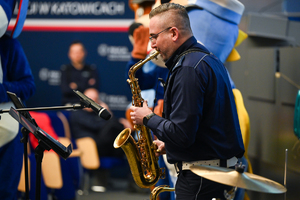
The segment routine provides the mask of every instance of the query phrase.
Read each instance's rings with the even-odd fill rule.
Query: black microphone
[[[85,95],[79,91],[77,90],[73,90],[76,95],[80,98],[82,103],[87,107],[92,108],[92,110],[96,112],[98,116],[106,120],[110,119],[111,118],[111,114],[104,108]]]

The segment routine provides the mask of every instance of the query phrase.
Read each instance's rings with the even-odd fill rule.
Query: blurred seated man
[[[79,99],[73,91],[74,90],[78,90],[83,93],[86,89],[91,88],[99,89],[100,85],[100,81],[98,72],[96,67],[94,64],[90,65],[85,62],[85,58],[87,54],[87,52],[83,44],[79,41],[75,41],[70,44],[68,55],[70,60],[70,64],[62,65],[61,70],[61,81],[62,103],[65,104],[71,104],[78,103]]]
[[[70,117],[71,134],[74,139],[86,137],[90,137],[94,139],[97,145],[98,153],[100,157],[117,157],[121,158],[125,156],[122,149],[114,149],[113,144],[115,139],[124,128],[132,128],[131,124],[127,120],[123,118],[118,119],[113,117],[109,120],[105,120],[97,116],[91,108],[84,108],[84,109],[71,112]],[[104,192],[107,185],[108,171],[105,169],[99,169],[91,172],[92,178],[92,185],[97,186],[103,186]],[[91,99],[109,111],[109,109],[107,105],[99,99],[99,92],[94,88],[90,88],[85,90],[84,94]]]

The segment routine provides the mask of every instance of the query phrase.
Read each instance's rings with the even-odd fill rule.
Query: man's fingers
[[[136,107],[135,106],[131,106],[129,109],[133,111],[137,110],[136,109]]]
[[[148,107],[148,101],[146,99],[143,103],[143,107]]]

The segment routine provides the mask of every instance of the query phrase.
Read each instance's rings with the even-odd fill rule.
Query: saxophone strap
[[[205,51],[201,49],[192,48],[194,49],[189,49],[183,52],[174,58],[173,66],[171,67],[168,74],[167,79],[165,83],[163,83],[164,87],[164,91],[165,90],[167,85],[168,85],[169,79],[171,72],[172,72],[178,67],[180,63],[179,61],[181,61],[185,55],[190,54],[188,53],[201,52],[207,54],[213,54],[207,51]],[[202,59],[203,58],[199,59],[202,60]]]
[[[169,70],[166,82],[163,81],[163,79],[159,78],[159,82],[160,80],[164,88],[164,94],[168,85],[171,72],[172,72],[180,66],[180,62],[187,54],[197,52],[201,52],[206,54],[205,56],[212,53],[201,49],[191,48],[193,49],[189,49],[183,52],[174,58],[173,66]],[[163,110],[162,117],[165,118],[165,105]],[[199,60],[198,65],[201,60],[202,60],[204,56]]]

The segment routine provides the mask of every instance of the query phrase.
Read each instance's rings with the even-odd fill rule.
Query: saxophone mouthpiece
[[[158,56],[160,52],[157,50],[155,50],[151,52],[150,55],[151,59],[157,59],[155,60],[159,59],[156,57]]]

